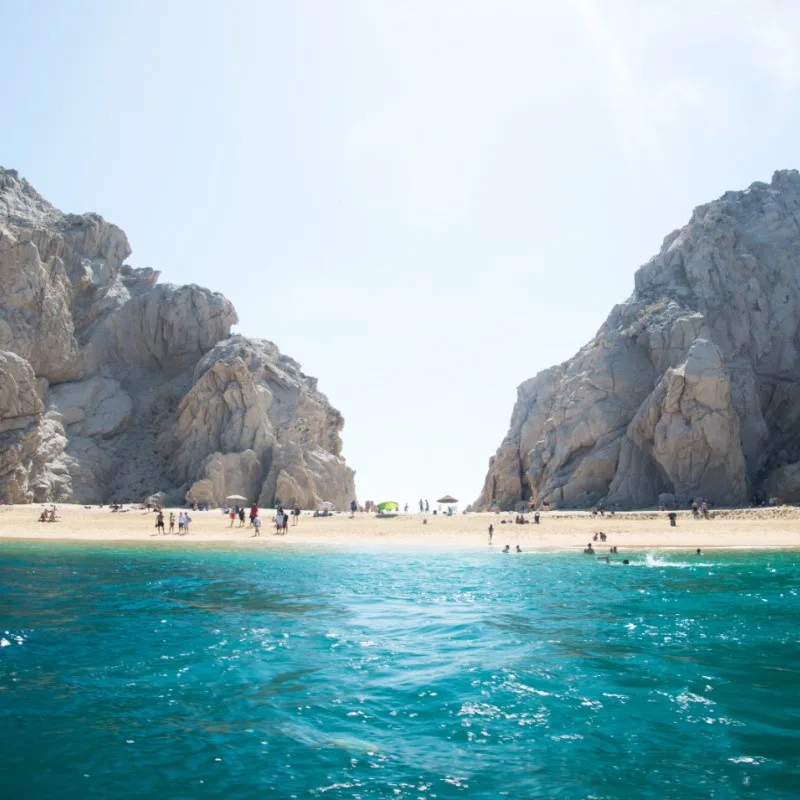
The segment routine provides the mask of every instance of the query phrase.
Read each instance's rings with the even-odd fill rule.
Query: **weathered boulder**
[[[48,391],[46,398],[48,411],[60,414],[62,423],[71,436],[82,436],[110,438],[121,432],[130,423],[133,410],[132,398],[122,389],[118,380],[96,376],[82,381],[58,384]]]
[[[173,435],[177,444],[173,460],[177,480],[187,480],[191,474],[207,482],[190,487],[192,497],[223,502],[228,494],[240,494],[271,507],[277,500],[288,505],[299,504],[307,508],[327,499],[344,508],[355,498],[354,475],[341,456],[342,415],[331,407],[326,397],[317,390],[315,380],[303,374],[296,362],[285,356],[270,342],[234,336],[213,348],[198,363],[194,371],[195,383],[179,405]],[[238,459],[224,461],[228,454],[238,454]],[[260,489],[253,491],[257,480]]]
[[[251,503],[258,499],[263,481],[263,464],[252,450],[225,454],[215,452],[205,459],[198,472],[198,478],[192,485],[187,494],[187,500],[205,503],[214,501],[222,504],[229,495],[242,495]]]
[[[699,494],[711,497],[721,504],[740,504],[747,498],[747,481],[738,418],[732,404],[730,380],[724,369],[719,350],[709,340],[698,339],[692,345],[683,364],[675,368],[669,368],[650,395],[641,406],[628,427],[627,436],[647,457],[643,463],[653,463],[680,504],[686,504]],[[610,501],[615,502],[617,497],[626,498],[632,493],[625,484],[626,474],[620,474],[610,485]]]
[[[520,385],[509,432],[492,461],[477,507],[513,508],[517,501],[584,507],[602,501],[629,507],[655,506],[661,493],[674,494],[679,504],[701,495],[720,503],[739,504],[763,490],[763,480],[781,460],[800,461],[800,361],[797,336],[800,311],[800,173],[793,170],[774,173],[771,184],[757,183],[742,192],[728,192],[719,200],[697,208],[687,226],[667,236],[659,254],[636,272],[634,295],[614,308],[594,339],[571,360]]]
[[[103,361],[113,360],[158,369],[174,367],[191,368],[204,353],[230,334],[230,329],[237,321],[236,313],[231,303],[222,295],[194,285],[177,287],[169,284],[161,284],[132,298],[119,308],[119,312],[109,318],[109,325],[94,337],[93,344],[97,348],[99,335],[105,339],[107,329],[112,335],[107,341],[114,349],[104,354]]]

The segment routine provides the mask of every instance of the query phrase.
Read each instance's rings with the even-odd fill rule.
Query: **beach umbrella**
[[[385,501],[380,503],[375,507],[380,511],[393,511],[399,509],[398,503],[391,501]]]
[[[459,503],[457,499],[450,495],[446,495],[436,501],[440,504],[454,504]]]
[[[247,501],[247,498],[241,495],[235,494],[234,494],[227,496],[226,500],[234,500]]]

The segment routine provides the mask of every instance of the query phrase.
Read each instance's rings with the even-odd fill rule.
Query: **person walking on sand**
[[[170,512],[169,517],[169,534],[174,534],[175,520],[175,516],[174,512]]]
[[[245,515],[244,508],[240,507],[238,512],[239,522],[239,527],[243,527],[245,522]]]
[[[253,524],[255,529],[254,537],[260,536],[260,530],[262,522],[260,516],[256,516],[253,520]]]
[[[236,509],[235,507],[231,507],[229,511],[230,525],[231,528],[233,528],[236,517]]]
[[[492,524],[490,524],[488,530],[488,542],[490,546],[492,543],[494,529]]]

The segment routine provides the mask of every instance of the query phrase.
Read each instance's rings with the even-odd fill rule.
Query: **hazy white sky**
[[[134,251],[129,263],[161,269],[164,282],[204,284],[229,296],[240,314],[239,333],[270,339],[302,365],[345,416],[344,453],[356,471],[359,498],[413,503],[448,492],[468,502],[478,495],[489,458],[506,432],[518,383],[570,355],[591,337],[612,307],[631,293],[633,270],[657,250],[664,236],[687,220],[694,206],[798,163],[800,3],[763,0],[587,0],[261,1],[0,0],[4,64],[0,164],[16,168],[56,205],[69,212],[97,211],[126,230]]]

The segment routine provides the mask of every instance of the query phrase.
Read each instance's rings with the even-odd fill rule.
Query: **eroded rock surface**
[[[341,456],[343,417],[316,388],[316,383],[270,342],[230,336],[237,317],[226,297],[198,286],[158,284],[159,272],[124,264],[131,251],[125,233],[96,214],[66,215],[54,208],[14,171],[0,168],[0,498],[7,502],[139,500],[160,491],[173,502],[189,495],[198,501],[222,501],[230,493],[271,505],[276,501],[308,507],[327,499],[344,508],[355,497],[354,474]]]
[[[583,508],[602,501],[627,507],[656,506],[660,495],[673,495],[680,505],[700,495],[721,504],[740,504],[765,493],[788,492],[798,472],[790,465],[800,462],[800,335],[800,173],[792,170],[776,172],[770,184],[756,183],[745,191],[731,192],[695,210],[687,226],[667,236],[659,253],[636,272],[634,295],[614,308],[594,339],[570,360],[520,385],[509,432],[492,460],[477,507],[512,508],[521,501]]]

